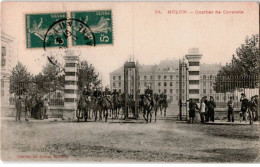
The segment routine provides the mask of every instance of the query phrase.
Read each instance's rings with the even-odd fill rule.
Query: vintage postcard
[[[260,163],[259,92],[260,59],[259,54],[259,2],[254,2],[1,2],[1,9],[1,161],[46,161],[123,162],[217,163]]]

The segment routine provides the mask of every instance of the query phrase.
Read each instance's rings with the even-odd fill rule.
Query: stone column
[[[63,118],[72,120],[76,119],[77,100],[78,98],[78,72],[77,72],[79,60],[79,55],[77,55],[72,51],[67,51],[65,57],[64,55],[65,63],[65,79],[64,98],[64,105]]]
[[[197,48],[193,48],[188,50],[190,51],[185,56],[188,61],[188,67],[189,71],[188,78],[188,96],[190,100],[191,98],[197,103],[199,103],[200,95],[200,60],[202,56],[203,55],[199,53],[199,49]]]

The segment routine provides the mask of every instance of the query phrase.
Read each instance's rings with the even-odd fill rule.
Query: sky
[[[31,49],[26,49],[25,26],[25,14],[36,13],[44,13],[61,12],[99,10],[108,9],[112,10],[113,38],[113,45],[90,47],[73,47],[68,49],[77,50],[80,54],[80,60],[86,60],[93,64],[98,73],[102,74],[102,80],[104,85],[109,84],[109,73],[122,66],[131,56],[141,64],[157,64],[162,60],[183,58],[190,48],[199,48],[200,52],[203,56],[201,60],[202,63],[219,63],[224,64],[230,61],[237,48],[244,42],[245,37],[259,32],[259,5],[255,2],[3,2],[1,11],[2,31],[14,37],[15,39],[15,53],[20,61],[24,64],[31,73],[36,74],[40,72],[47,61],[46,55],[50,53],[43,50],[43,48]],[[64,50],[56,49],[52,51],[54,55],[63,55]],[[214,14],[196,14],[211,10]],[[242,11],[242,14],[230,14],[230,11]],[[215,14],[218,10],[222,14]],[[61,56],[58,60],[63,61]],[[172,14],[167,13],[171,10]],[[157,14],[159,10],[161,14]]]

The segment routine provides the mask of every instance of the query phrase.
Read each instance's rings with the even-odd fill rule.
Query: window
[[[3,68],[6,64],[6,47],[2,46],[2,52],[1,65]]]
[[[214,90],[210,89],[210,93],[214,92],[212,91]]]
[[[170,86],[173,86],[173,84],[174,83],[170,82]]]
[[[121,81],[121,76],[118,76],[119,81]]]
[[[212,84],[214,83],[210,82],[210,86],[214,85]]]
[[[203,93],[206,93],[206,89],[203,89]]]
[[[173,78],[173,76],[171,74],[170,77],[171,81]]]
[[[189,94],[199,94],[199,89],[190,89],[189,92]]]
[[[161,93],[161,91],[162,90],[158,89],[158,93]]]
[[[199,66],[199,62],[189,62],[189,66]]]
[[[140,87],[140,82],[138,82],[138,87]]]
[[[203,75],[203,79],[206,79],[206,75]]]
[[[180,76],[176,75],[176,79],[178,79],[178,77]]]
[[[147,83],[145,81],[144,84],[145,88],[147,85]]]
[[[161,86],[161,82],[158,82],[158,86]]]
[[[189,71],[189,75],[199,75],[199,71]]]
[[[115,80],[115,76],[113,76],[113,80]]]
[[[167,76],[165,74],[164,79],[167,79]]]
[[[121,93],[121,89],[119,89],[118,92]]]
[[[199,80],[189,80],[189,84],[192,85],[194,85],[199,84]]]
[[[121,87],[121,82],[118,83],[119,87]]]
[[[150,76],[150,80],[153,80],[153,76]]]
[[[138,80],[140,80],[140,76],[138,76]]]
[[[159,76],[158,74],[158,80],[162,79],[161,78],[160,74]]]
[[[144,80],[148,79],[147,78],[147,76],[144,76]]]
[[[167,93],[167,89],[164,89],[164,93],[166,94]]]
[[[178,89],[176,89],[176,94],[178,94]]]
[[[170,89],[170,93],[172,94],[173,93],[173,89]]]
[[[113,82],[113,87],[115,87],[115,82]]]
[[[164,82],[164,86],[167,86],[167,82]]]

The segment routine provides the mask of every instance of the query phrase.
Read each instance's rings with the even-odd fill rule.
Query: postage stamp
[[[75,19],[83,21],[89,28],[93,32],[95,40],[96,45],[111,44],[113,44],[113,40],[112,21],[112,11],[110,10],[101,10],[97,11],[87,11],[71,12],[71,19]],[[73,36],[76,36],[80,39],[76,40],[72,40],[72,46],[85,45],[84,34],[79,32],[78,30],[80,22],[77,23],[72,25],[72,32]]]
[[[49,47],[53,46],[54,45],[59,46],[59,49],[68,49],[68,45],[71,46],[70,41],[74,42],[75,43],[81,43],[84,45],[94,46],[96,45],[95,41],[94,34],[88,26],[82,21],[74,18],[66,19],[67,18],[58,20],[51,25],[47,31],[44,37],[43,48],[45,50]],[[74,29],[75,33],[72,33],[71,29]],[[66,26],[67,24],[67,29],[62,29]]]
[[[63,33],[66,32],[67,28],[67,16],[66,12],[62,13],[54,13],[34,14],[26,14],[25,19],[26,17],[26,47],[30,49],[31,48],[42,48],[45,42],[48,44],[44,47],[58,47],[62,46],[67,47],[68,45],[68,41],[66,38],[66,36],[62,36]],[[58,24],[54,25],[57,21],[61,21],[59,20],[66,20],[62,22],[58,22]],[[49,32],[47,36],[46,35],[47,32]],[[53,28],[50,30],[48,29]]]

